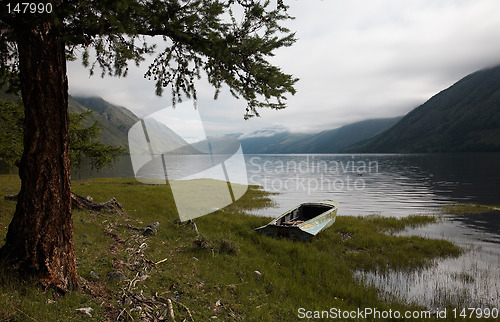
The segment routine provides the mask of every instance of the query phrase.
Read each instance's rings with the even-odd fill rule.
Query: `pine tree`
[[[65,292],[77,286],[71,207],[68,98],[68,83],[66,73],[66,58],[75,58],[78,52],[83,52],[83,63],[93,72],[100,69],[101,75],[126,76],[128,63],[133,62],[139,64],[147,54],[155,53],[156,57],[144,76],[156,82],[156,93],[160,95],[165,87],[170,87],[174,103],[184,96],[196,99],[195,80],[205,73],[217,96],[223,85],[227,85],[234,96],[243,98],[248,102],[244,117],[258,116],[258,108],[266,107],[280,109],[286,107],[286,95],[295,93],[294,85],[297,79],[268,62],[275,49],[292,45],[295,40],[293,34],[280,24],[290,18],[281,0],[272,5],[269,1],[235,0],[209,0],[203,1],[157,0],[73,1],[53,0],[30,3],[3,1],[0,16],[0,76],[8,78],[10,87],[20,86],[25,111],[23,153],[20,164],[21,187],[14,216],[8,230],[5,244],[0,250],[0,262],[3,266],[37,278],[45,284]],[[163,37],[165,48],[155,48],[149,40],[154,36]]]
[[[93,113],[90,109],[85,112],[79,113],[70,113],[69,118],[70,154],[71,158],[70,162],[72,170],[79,170],[84,159],[88,160],[92,169],[97,171],[107,167],[112,168],[114,164],[121,156],[125,155],[126,151],[123,147],[117,147],[100,142],[100,134],[103,127],[99,121],[95,120],[89,125],[85,125],[88,119]],[[0,100],[0,127],[2,130],[0,133],[0,159],[7,167],[11,168],[15,165],[19,165],[23,150],[23,124],[24,116],[22,104]]]

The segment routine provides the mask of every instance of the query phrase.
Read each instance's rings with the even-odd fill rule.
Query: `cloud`
[[[245,102],[234,98],[225,91],[217,101],[213,101],[213,89],[204,82],[199,88],[198,104],[207,133],[223,132],[227,133],[248,132],[281,124],[293,131],[311,132],[334,128],[348,123],[370,118],[398,116],[404,114],[468,74],[482,68],[500,64],[500,1],[494,0],[402,0],[299,1],[288,1],[289,11],[296,19],[286,24],[297,33],[298,42],[291,47],[280,49],[271,60],[285,71],[299,78],[296,95],[289,98],[288,108],[280,111],[261,110],[261,118],[243,121]],[[113,103],[128,107],[140,117],[170,105],[168,89],[164,98],[154,97],[154,83],[142,78],[147,66],[143,65],[140,69],[131,68],[129,77],[122,79],[107,78],[102,80],[96,76],[88,80],[88,72],[79,67],[77,61],[69,64],[69,78],[72,92],[99,95]]]
[[[287,133],[288,129],[285,127],[281,125],[277,125],[272,127],[259,129],[258,130],[245,133],[239,137],[240,141],[242,139],[254,138],[263,137],[271,137],[278,134],[283,133]]]

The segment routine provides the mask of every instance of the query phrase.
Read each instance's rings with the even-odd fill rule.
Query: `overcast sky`
[[[247,132],[279,125],[296,132],[315,132],[370,118],[390,117],[403,115],[468,74],[480,69],[500,64],[500,0],[307,0],[284,0],[290,6],[289,13],[297,19],[286,24],[296,32],[297,41],[292,47],[280,49],[272,59],[273,62],[300,79],[297,85],[297,93],[288,99],[288,108],[280,111],[261,110],[261,117],[243,121],[246,101],[234,99],[226,90],[217,101],[213,101],[213,89],[203,83],[198,89],[198,106],[207,131],[211,134],[222,133]],[[138,69],[131,67],[127,78],[118,78],[93,76],[77,61],[67,64],[71,95],[101,96],[109,102],[127,107],[141,118],[170,106],[171,96],[155,97],[154,83],[143,78],[147,64]],[[184,112],[179,107],[173,115],[182,119]]]

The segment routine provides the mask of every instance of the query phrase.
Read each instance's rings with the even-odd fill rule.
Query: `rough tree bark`
[[[43,22],[34,27],[17,27],[19,63],[22,96],[25,109],[24,140],[24,153],[21,160],[19,173],[21,180],[21,187],[14,216],[7,233],[6,242],[0,251],[0,262],[6,267],[15,270],[24,275],[34,276],[42,281],[46,286],[55,287],[64,292],[78,286],[73,238],[73,223],[71,213],[71,205],[68,109],[68,86],[66,74],[65,45],[59,27],[47,22]]]

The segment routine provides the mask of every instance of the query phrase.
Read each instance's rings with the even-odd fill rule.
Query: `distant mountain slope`
[[[368,139],[381,133],[388,129],[399,121],[403,117],[398,117],[394,118],[370,119],[346,125],[336,129],[321,132],[298,143],[297,146],[302,151],[309,153],[336,153],[341,152],[344,148],[360,141]]]
[[[114,105],[99,97],[77,97],[69,96],[68,104],[70,113],[81,113],[91,109],[93,112],[87,123],[91,124],[94,120],[98,120],[102,125],[100,141],[106,144],[116,146],[128,147],[128,138],[127,133],[131,126],[140,120],[136,115],[129,110],[123,107]],[[0,100],[21,103],[22,101],[20,97],[14,94],[7,94],[3,88],[0,92]]]
[[[192,145],[187,142],[180,136],[166,125],[153,118],[146,118],[144,123],[146,127],[149,140],[154,154],[201,154]],[[132,132],[135,134],[131,136],[131,144],[133,141],[136,146],[141,145],[145,137],[144,131],[142,125],[137,128],[139,132]]]
[[[241,137],[239,140],[241,144],[243,152],[249,154],[261,154],[284,153],[301,153],[293,146],[296,142],[311,135],[308,134],[296,134],[285,131],[278,131],[274,133],[272,131],[265,131],[266,133],[260,130],[255,133]]]
[[[128,132],[131,127],[140,120],[135,114],[126,108],[112,104],[99,97],[87,97],[69,96],[68,104],[70,113],[82,113],[90,110],[93,112],[87,121],[87,125],[92,124],[95,119],[102,124],[99,141],[105,144],[128,148]],[[155,148],[158,153],[164,153],[161,151],[171,151],[177,148],[176,152],[184,154],[195,154],[200,153],[178,135],[165,125],[157,121],[149,119],[148,126],[152,136],[158,138],[155,142]],[[4,90],[0,90],[0,100],[14,102],[21,102],[21,98],[14,94],[7,94]]]
[[[132,125],[139,121],[139,118],[129,110],[123,107],[114,105],[99,97],[69,97],[69,110],[73,113],[81,113],[89,109],[93,111],[92,118],[99,121],[103,127],[100,140],[101,142],[115,146],[128,147],[128,131]]]
[[[278,131],[274,134],[271,130],[267,131],[259,131],[251,135],[243,136],[240,140],[244,152],[249,154],[268,153],[336,153],[341,152],[344,148],[353,144],[370,138],[388,129],[399,121],[401,117],[396,118],[374,119],[354,123],[335,129],[313,134],[309,134],[291,133],[287,131]]]
[[[500,66],[494,68],[486,69],[470,74],[447,89],[435,95],[426,102],[409,113],[393,127],[375,138],[346,150],[352,152],[393,152],[398,153],[431,152],[500,151]]]

